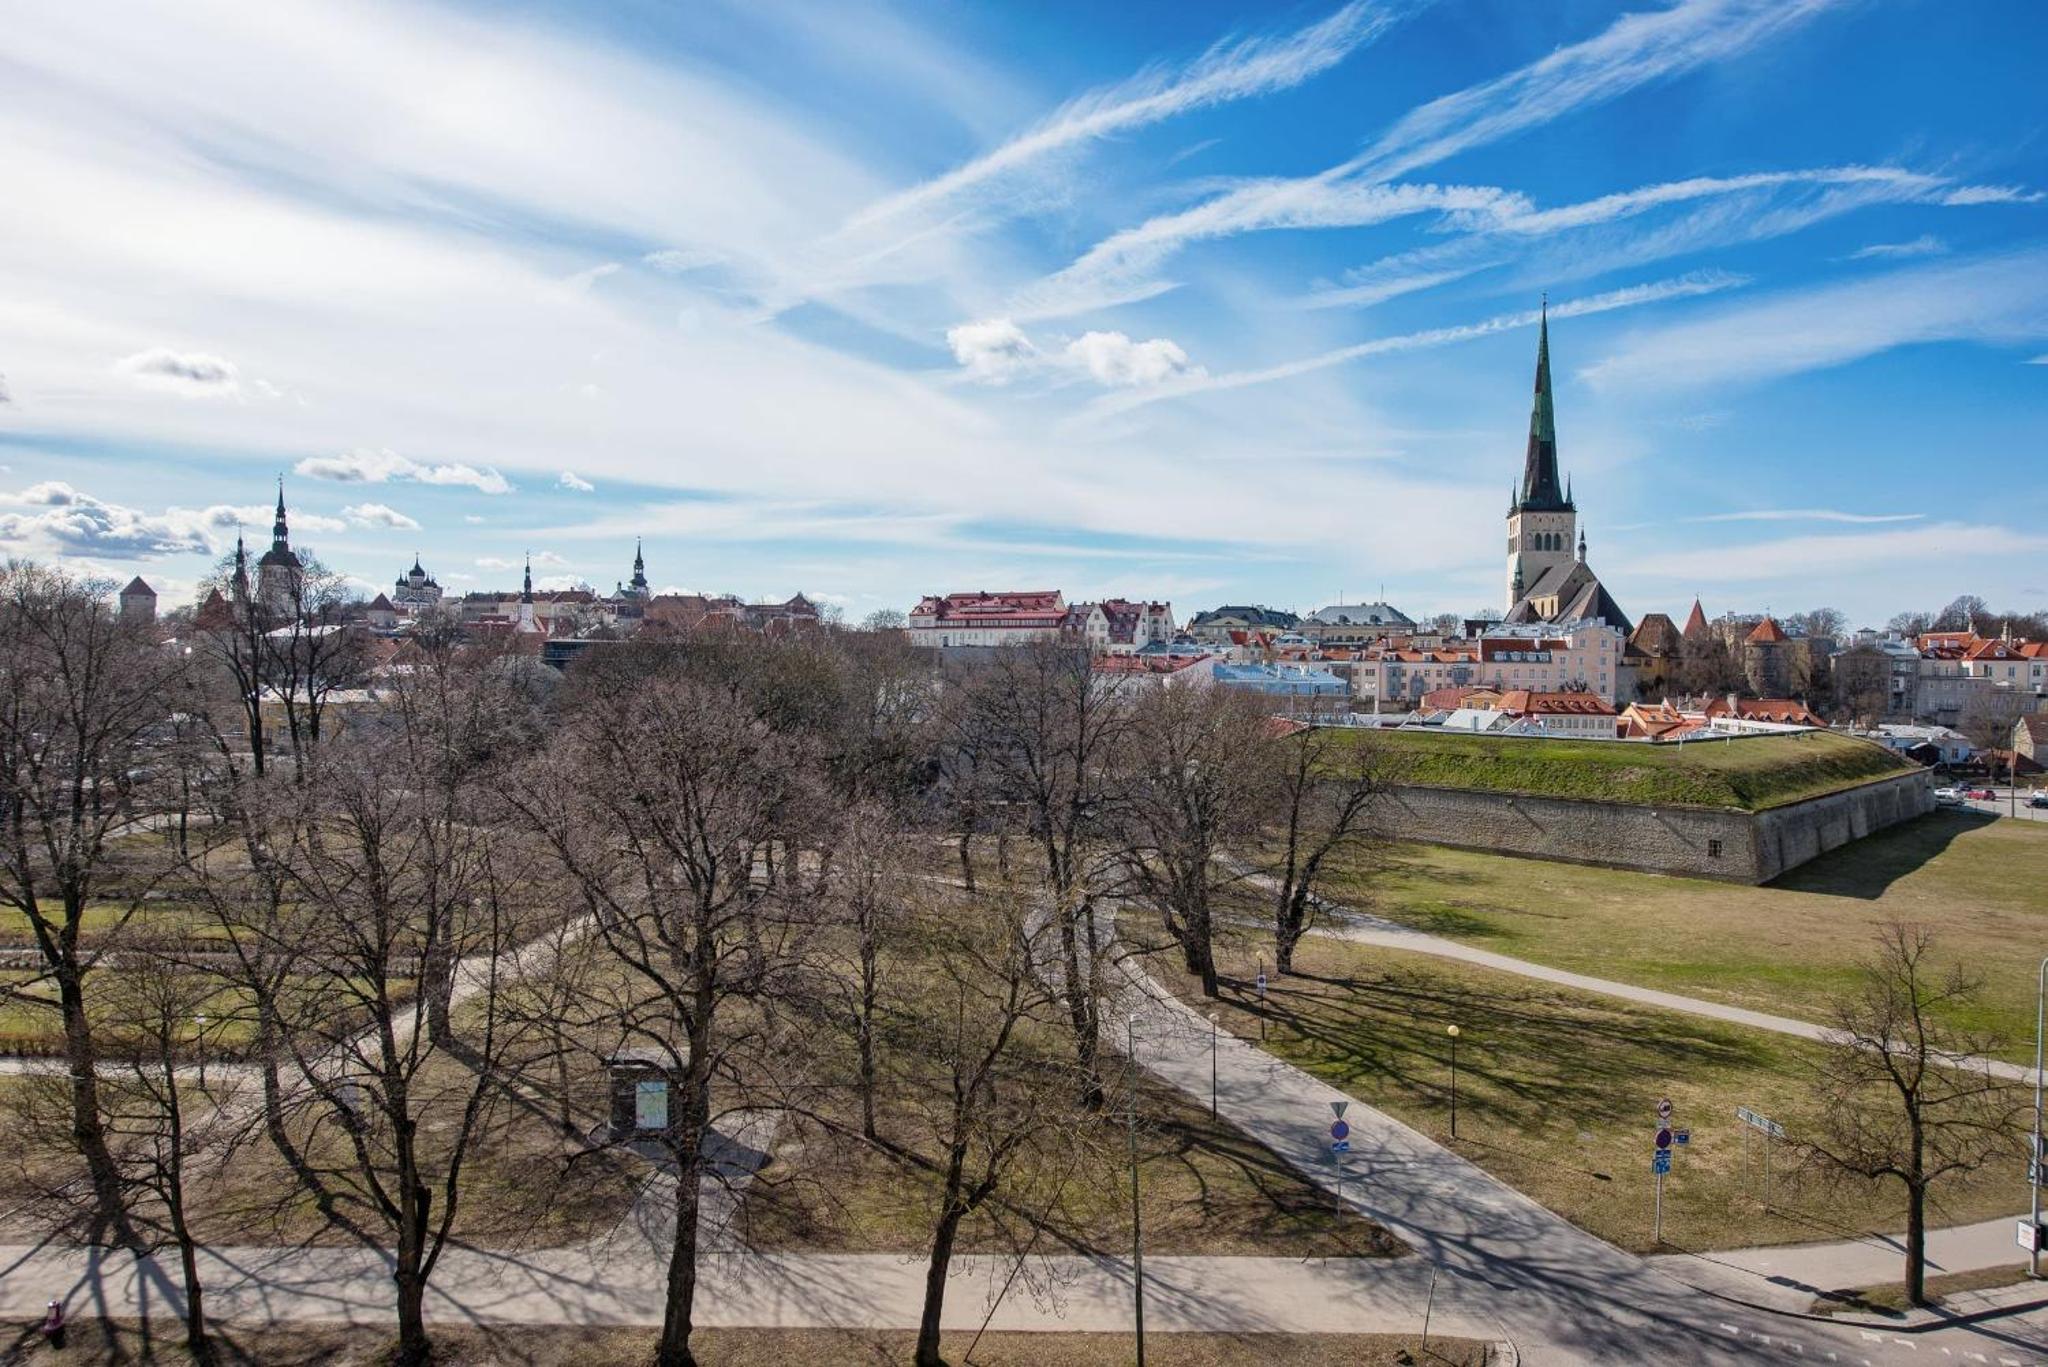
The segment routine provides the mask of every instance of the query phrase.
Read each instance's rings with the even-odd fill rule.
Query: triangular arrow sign
[[[1335,1116],[1341,1120],[1348,1106],[1348,1100],[1338,1100],[1329,1103]]]

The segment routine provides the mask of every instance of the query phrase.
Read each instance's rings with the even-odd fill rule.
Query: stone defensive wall
[[[1883,777],[1821,796],[1758,811],[1677,804],[1654,805],[1403,784],[1391,786],[1374,805],[1372,823],[1377,832],[1396,839],[1602,866],[1760,884],[1837,847],[1933,809],[1933,778],[1917,770]]]

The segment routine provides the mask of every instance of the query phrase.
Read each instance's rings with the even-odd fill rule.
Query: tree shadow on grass
[[[1297,974],[1268,987],[1267,1009],[1285,1051],[1303,1055],[1341,1084],[1403,1094],[1425,1104],[1448,1106],[1450,1078],[1448,1025],[1459,1025],[1460,1108],[1478,1125],[1537,1128],[1557,1115],[1607,1115],[1640,1102],[1643,1078],[1769,1067],[1776,1059],[1770,1045],[1687,1018],[1620,1006],[1589,1006],[1532,986],[1477,987],[1398,967],[1370,977]]]
[[[1957,837],[1994,822],[1999,818],[1972,810],[1938,810],[1841,846],[1793,869],[1766,885],[1778,889],[1870,900],[1881,899],[1895,881],[1913,873],[1944,852]]]

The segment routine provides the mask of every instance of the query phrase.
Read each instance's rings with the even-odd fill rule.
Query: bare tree
[[[549,761],[509,795],[557,864],[595,927],[596,942],[624,974],[611,1010],[622,1042],[660,1056],[678,1094],[667,1129],[658,1135],[677,1171],[675,1222],[657,1361],[664,1367],[692,1364],[690,1342],[698,1268],[700,1191],[708,1170],[706,1143],[712,1132],[714,1083],[740,1085],[748,1057],[773,1048],[772,1000],[799,986],[812,911],[788,886],[772,884],[759,872],[762,853],[777,842],[796,845],[821,804],[822,768],[814,742],[769,723],[738,661],[687,661],[670,649],[627,647],[611,673],[585,678]]]
[[[1103,1094],[1099,1064],[1103,967],[1094,948],[1101,943],[1095,901],[1116,863],[1103,838],[1112,827],[1120,797],[1119,751],[1129,725],[1128,676],[1098,672],[1086,651],[1061,643],[1043,642],[1003,649],[962,681],[969,694],[959,744],[974,746],[1000,799],[1023,816],[1039,858],[1040,883],[1057,931],[1060,979],[1079,1064],[1084,1100],[1092,1109],[1100,1106]]]
[[[88,999],[98,953],[84,936],[88,914],[114,897],[124,917],[140,905],[140,887],[108,887],[118,840],[150,819],[147,795],[154,746],[179,694],[185,661],[113,611],[106,587],[30,564],[11,562],[0,573],[0,901],[23,914],[40,958],[32,980],[9,987],[5,998],[57,1015],[63,1035],[73,1141],[88,1170],[95,1205],[94,1238],[107,1234],[132,1247],[139,1241],[124,1202],[122,1175],[106,1136],[100,1089],[101,1052]],[[43,985],[54,989],[55,1001],[31,989]]]
[[[1242,883],[1245,866],[1223,860],[1226,852],[1243,844],[1265,824],[1277,790],[1268,748],[1275,725],[1262,698],[1235,690],[1216,687],[1165,687],[1137,699],[1121,756],[1126,769],[1117,857],[1132,895],[1158,912],[1167,934],[1181,947],[1185,970],[1199,978],[1206,996],[1219,992],[1214,947],[1219,903]]]
[[[1372,808],[1396,777],[1391,757],[1366,734],[1323,728],[1307,728],[1275,741],[1282,829],[1274,866],[1275,887],[1274,920],[1276,971],[1291,974],[1295,948],[1313,924],[1330,859],[1363,847],[1371,837],[1368,824]]]
[[[1034,1164],[1023,1161],[1040,1145],[1081,1142],[1087,1124],[1073,1112],[1072,1058],[1057,1043],[1065,1030],[1060,993],[1047,987],[1042,963],[1058,951],[1052,924],[1021,898],[998,892],[955,903],[930,903],[919,916],[922,950],[914,1000],[897,1013],[906,1026],[890,1055],[903,1122],[880,1146],[894,1158],[931,1178],[931,1229],[924,1296],[914,1360],[921,1367],[941,1367],[940,1330],[951,1264],[964,1222],[1003,1195],[1007,1204],[1036,1208],[1048,1193],[1029,1188],[1073,1167],[1043,1153]]]
[[[1926,927],[1894,924],[1882,930],[1878,948],[1863,967],[1860,988],[1834,1002],[1833,1034],[1815,1078],[1819,1118],[1814,1134],[1797,1145],[1811,1165],[1834,1178],[1900,1185],[1908,1199],[1904,1281],[1908,1301],[1925,1305],[1925,1252],[1928,1204],[1936,1186],[2010,1153],[2018,1137],[2016,1089],[1994,1077],[1986,1058],[1996,1043],[1949,1024],[1976,1001],[1981,983],[1958,966],[1939,974],[1929,959],[1935,937]]]

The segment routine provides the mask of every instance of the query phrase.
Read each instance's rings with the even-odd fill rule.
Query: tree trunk
[[[1925,1186],[1917,1182],[1908,1184],[1908,1227],[1906,1235],[1905,1293],[1909,1306],[1920,1307],[1926,1305],[1925,1282]]]
[[[1088,982],[1083,973],[1076,916],[1061,910],[1059,914],[1064,976],[1064,992],[1071,1024],[1076,1037],[1077,1057],[1082,1080],[1081,1099],[1083,1106],[1092,1113],[1103,1106],[1104,1092],[1097,1065],[1098,1041]],[[1084,901],[1081,914],[1093,935],[1092,901]]]
[[[877,1139],[875,1100],[877,1067],[873,1024],[878,994],[872,941],[864,949],[862,964],[862,992],[857,1029],[858,1060],[862,1131],[864,1138],[871,1142]]]
[[[971,854],[972,833],[964,829],[959,836],[958,856],[965,890],[971,893],[976,890]]]
[[[941,1215],[936,1227],[928,1261],[925,1295],[914,1359],[915,1367],[945,1367],[940,1352],[941,1321],[950,1262],[959,1226],[966,1212],[961,1190],[965,1150],[964,1145],[955,1145],[949,1158]]]
[[[446,1047],[453,1041],[451,1013],[454,984],[454,967],[450,951],[445,943],[437,943],[427,956],[422,969],[421,991],[426,995],[429,1039],[435,1046]]]
[[[99,1107],[97,1059],[83,1000],[81,975],[75,964],[60,965],[57,973],[70,1079],[72,1139],[87,1163],[95,1201],[95,1241],[108,1230],[120,1246],[140,1249],[138,1237],[131,1226],[123,1197],[120,1173],[107,1143]]]
[[[401,1207],[393,1275],[397,1288],[397,1312],[399,1327],[399,1342],[394,1361],[401,1367],[418,1367],[431,1361],[432,1350],[424,1320],[423,1304],[426,1280],[423,1270],[425,1242],[428,1236],[431,1196],[427,1189],[412,1177],[414,1164],[401,1158]],[[409,1135],[400,1141],[410,1145]]]
[[[696,1367],[690,1344],[697,1277],[698,1225],[703,1165],[703,1138],[709,1126],[710,1104],[709,1088],[708,1063],[708,1040],[694,1037],[680,1129],[674,1138],[677,1163],[676,1222],[667,1278],[664,1320],[656,1352],[657,1367]]]

